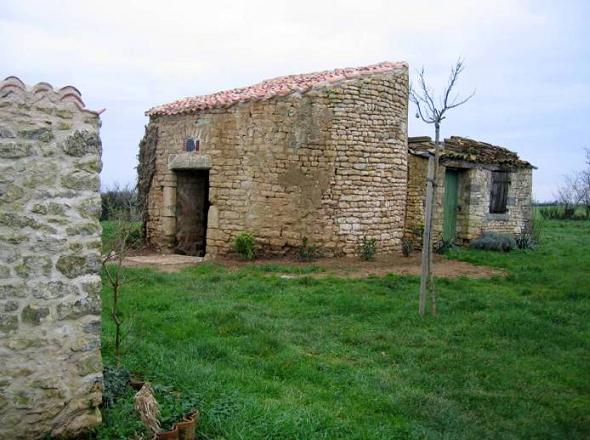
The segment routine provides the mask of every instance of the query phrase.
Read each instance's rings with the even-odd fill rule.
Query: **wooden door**
[[[459,175],[457,170],[447,169],[445,173],[444,211],[443,232],[443,239],[446,241],[454,241],[456,237],[457,214],[458,208],[458,191]]]

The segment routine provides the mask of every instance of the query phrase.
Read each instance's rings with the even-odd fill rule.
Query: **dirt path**
[[[167,255],[155,254],[149,254],[147,255],[136,255],[126,257],[123,262],[123,266],[128,267],[145,267],[165,272],[176,272],[182,269],[193,266],[203,261],[204,258],[181,255],[171,254]]]
[[[312,263],[305,263],[289,258],[262,259],[251,262],[245,262],[233,259],[219,259],[214,261],[230,269],[236,269],[249,265],[257,265],[280,264],[292,267],[307,267],[311,265],[321,268],[322,271],[309,273],[304,275],[289,273],[289,277],[307,276],[318,277],[335,276],[347,278],[362,278],[371,275],[383,276],[390,273],[400,274],[419,275],[420,271],[420,255],[416,253],[409,257],[394,255],[380,256],[374,261],[368,262],[362,261],[355,257],[329,258],[320,259]],[[147,267],[166,272],[175,272],[187,267],[200,263],[203,258],[178,255],[165,255],[152,254],[129,257],[125,259],[124,265],[128,267]],[[447,259],[443,256],[436,255],[434,262],[434,275],[440,277],[456,277],[465,276],[471,278],[481,278],[506,274],[500,269],[483,266],[476,266],[469,263]],[[274,270],[273,274],[281,274]]]

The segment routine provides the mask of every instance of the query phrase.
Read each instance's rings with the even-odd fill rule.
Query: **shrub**
[[[533,239],[531,234],[525,231],[522,232],[516,235],[515,240],[517,248],[522,249],[534,249],[536,245],[536,243]]]
[[[235,237],[234,242],[234,249],[237,254],[244,260],[253,260],[255,257],[255,240],[253,235],[246,232],[242,232]]]
[[[364,261],[370,261],[374,260],[377,247],[377,240],[374,238],[370,238],[364,237],[359,246],[359,251],[358,251],[360,259]]]
[[[403,256],[408,257],[411,255],[414,249],[413,241],[409,239],[404,238],[403,240],[402,238],[402,252]]]
[[[120,397],[126,392],[130,378],[130,374],[128,370],[122,367],[118,367],[113,365],[105,365],[103,373],[103,405],[106,407],[111,407],[117,400]]]
[[[455,247],[454,240],[450,239],[441,238],[440,240],[436,241],[433,245],[433,252],[437,254],[443,254],[452,249]]]
[[[101,212],[100,221],[111,220],[121,212],[125,212],[130,221],[138,221],[141,219],[137,193],[136,189],[131,187],[128,185],[122,187],[116,183],[111,186],[101,191]]]
[[[529,222],[523,227],[521,231],[515,238],[516,244],[519,249],[534,249],[538,243],[540,243],[543,234],[544,224],[544,218],[541,216],[533,216]]]
[[[298,259],[304,262],[308,262],[316,260],[319,256],[319,252],[316,246],[309,244],[307,237],[304,237],[301,245],[298,250]]]
[[[483,234],[479,237],[473,240],[470,245],[471,248],[476,249],[502,251],[506,252],[515,249],[517,246],[515,239],[509,235],[488,232]]]

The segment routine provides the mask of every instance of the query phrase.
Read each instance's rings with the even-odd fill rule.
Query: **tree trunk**
[[[426,303],[426,294],[428,288],[431,261],[430,253],[432,247],[431,242],[432,219],[434,168],[434,161],[431,155],[428,161],[427,187],[426,191],[425,212],[425,218],[423,236],[421,262],[421,275],[419,301],[419,313],[424,316]]]
[[[433,196],[431,202],[432,205],[431,210],[431,229],[436,211],[436,193],[438,186],[438,179],[440,158],[441,154],[440,131],[440,122],[435,122],[435,147],[433,181],[432,185],[433,187]],[[431,295],[431,311],[432,315],[437,315],[437,299],[433,273],[432,274],[433,262],[433,254],[432,231],[431,234],[430,252],[429,277],[429,287]]]
[[[430,291],[431,301],[431,312],[434,316],[437,312],[436,295],[432,270],[433,264],[433,242],[432,238],[433,222],[435,211],[436,189],[438,185],[437,181],[439,160],[440,160],[440,124],[435,122],[435,147],[434,158],[429,156],[425,210],[425,218],[422,249],[421,264],[422,269],[421,273],[419,303],[419,312],[421,315],[425,314],[427,291]]]

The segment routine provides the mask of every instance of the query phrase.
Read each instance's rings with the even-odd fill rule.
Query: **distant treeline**
[[[590,208],[587,206],[574,206],[566,204],[561,204],[557,202],[535,202],[533,206],[540,214],[545,219],[579,220],[586,220],[590,219]]]
[[[102,207],[100,221],[111,220],[120,214],[124,214],[126,218],[132,221],[141,221],[141,209],[138,205],[138,196],[137,189],[129,185],[121,186],[116,183],[101,191],[101,199]]]

